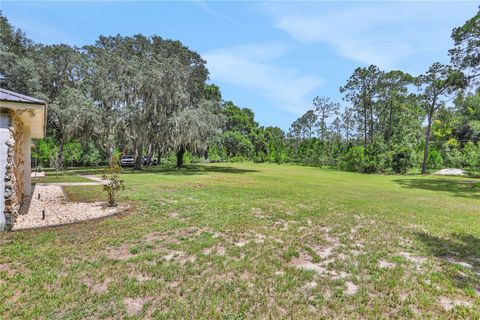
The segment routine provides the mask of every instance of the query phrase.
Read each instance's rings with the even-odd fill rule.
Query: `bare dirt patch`
[[[5,272],[9,277],[16,275],[16,274],[21,271],[18,271],[16,266],[13,264],[7,263],[9,264],[5,263],[4,264],[0,264],[0,272]]]
[[[218,255],[223,256],[224,256],[226,252],[226,248],[223,246],[218,246],[216,251]]]
[[[243,247],[250,242],[244,239],[241,239],[233,244],[238,247]]]
[[[125,306],[128,316],[134,316],[138,314],[142,311],[144,304],[152,300],[151,299],[150,297],[140,297],[138,298],[125,298],[123,299],[123,303]]]
[[[93,293],[100,294],[101,294],[107,291],[108,289],[108,287],[112,280],[108,278],[103,281],[95,282],[88,280],[86,283],[87,285]]]
[[[379,268],[384,269],[390,269],[395,267],[395,264],[384,260],[380,260],[378,263]]]
[[[108,258],[118,260],[127,260],[134,256],[133,255],[129,250],[130,246],[130,244],[123,244],[119,247],[116,247],[111,249],[108,254]]]
[[[314,246],[311,246],[314,251],[320,258],[325,259],[329,257],[332,253],[332,252],[336,247],[336,245],[332,245],[321,247],[323,246],[316,245],[312,245]]]
[[[458,306],[471,307],[472,303],[466,300],[460,299],[452,299],[445,297],[441,296],[438,301],[446,311],[448,311],[452,310],[456,307]]]
[[[345,293],[348,295],[353,295],[357,293],[358,291],[358,287],[352,282],[349,281],[345,282],[346,289]]]
[[[152,279],[152,278],[147,275],[146,275],[142,273],[134,273],[130,274],[130,277],[135,278],[137,281],[142,282],[148,281]]]
[[[414,264],[417,268],[418,269],[420,269],[422,264],[426,262],[427,259],[424,257],[416,256],[408,252],[401,252],[398,254],[406,260]]]
[[[251,208],[252,212],[254,215],[255,216],[259,218],[263,218],[267,217],[264,213],[262,209],[260,208]]]
[[[308,255],[304,253],[303,253],[298,257],[293,258],[290,262],[294,267],[301,269],[314,271],[318,273],[322,274],[326,272],[326,269],[319,264],[317,262],[317,264],[312,262],[312,258]]]
[[[220,245],[217,246],[208,248],[204,248],[201,252],[205,255],[213,255],[215,254],[220,256],[224,256],[226,251],[225,247]]]
[[[177,262],[181,264],[184,264],[188,262],[195,262],[196,258],[197,257],[193,255],[189,255],[182,251],[177,250],[173,250],[168,253],[168,254],[163,256],[162,258],[168,262]]]
[[[307,290],[310,290],[314,289],[318,286],[317,282],[313,281],[312,281],[308,283],[303,287]]]

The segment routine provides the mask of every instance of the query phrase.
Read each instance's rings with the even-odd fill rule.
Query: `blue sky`
[[[317,95],[328,96],[345,105],[338,90],[356,67],[375,64],[386,70],[399,69],[415,74],[423,73],[433,61],[449,62],[447,50],[453,46],[450,37],[452,28],[461,25],[477,11],[477,2],[305,2],[209,2],[205,1],[185,2],[136,1],[132,2],[95,1],[72,2],[18,2],[1,0],[0,7],[12,24],[23,29],[33,41],[49,44],[64,43],[80,46],[93,43],[98,36],[116,34],[129,35],[140,33],[147,35],[157,34],[166,38],[177,39],[200,54],[207,60],[211,81],[220,86],[225,100],[231,100],[241,106],[253,109],[261,125],[275,125],[285,129],[300,115],[311,107],[311,101]]]

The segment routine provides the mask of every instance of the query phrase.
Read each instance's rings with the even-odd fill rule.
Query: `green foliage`
[[[477,11],[477,13],[463,25],[454,29],[451,36],[454,41],[455,47],[449,51],[453,64],[463,70],[467,70],[474,74],[478,72],[480,65],[480,11]]]
[[[71,166],[73,166],[76,162],[77,164],[82,160],[83,154],[83,149],[80,143],[76,141],[72,141],[65,144],[64,149],[65,162]]]
[[[97,166],[101,164],[104,160],[100,152],[97,148],[90,144],[88,148],[85,152],[83,156],[83,163],[88,166]]]
[[[413,150],[407,146],[395,146],[391,153],[391,168],[395,174],[403,174],[407,173],[409,169],[413,167],[414,163],[414,150]]]
[[[116,196],[118,192],[125,189],[124,181],[120,178],[119,174],[121,173],[122,169],[119,163],[119,159],[115,154],[112,159],[110,166],[107,172],[104,173],[102,177],[107,182],[103,185],[103,189],[107,196],[107,202],[108,206],[112,207],[116,205]]]
[[[50,158],[54,148],[55,148],[55,144],[52,138],[46,138],[44,139],[40,139],[35,142],[35,146],[32,150],[32,159],[36,160],[37,161],[37,165],[45,167],[50,165]]]
[[[222,134],[221,144],[225,149],[228,157],[231,158],[239,156],[243,156],[247,158],[253,155],[254,148],[252,143],[247,136],[238,131],[227,131]]]
[[[443,166],[443,159],[439,151],[433,148],[430,150],[428,155],[427,166],[428,169],[441,169]]]
[[[465,145],[464,150],[464,159],[466,166],[467,173],[471,176],[475,176],[476,177],[480,176],[480,143],[476,144],[470,141]]]
[[[467,168],[472,175],[478,175],[478,143],[480,139],[480,95],[476,81],[479,73],[478,26],[479,12],[452,32],[455,49],[450,50],[453,66],[433,63],[425,73],[416,78],[399,70],[382,70],[374,65],[355,69],[340,91],[350,106],[342,106],[326,97],[315,97],[310,108],[293,122],[287,134],[277,127],[262,127],[255,120],[255,113],[250,108],[241,108],[231,101],[223,102],[220,87],[206,83],[208,71],[202,57],[179,42],[155,36],[100,36],[94,44],[79,48],[63,45],[36,45],[0,13],[0,86],[46,99],[49,104],[47,138],[38,141],[32,157],[41,165],[84,165],[95,166],[108,161],[117,150],[139,156],[156,154],[165,156],[165,163],[180,166],[185,162],[201,161],[207,154],[210,162],[245,161],[283,163],[288,161],[317,166],[338,166],[346,170],[368,173],[405,173],[425,158],[421,171],[449,166]],[[455,94],[454,107],[447,103]],[[427,143],[430,148],[420,150]]]
[[[441,151],[441,155],[444,162],[444,167],[457,168],[463,168],[465,164],[465,158],[459,143],[456,139],[453,138],[443,144]]]
[[[362,172],[367,173],[374,173],[385,172],[387,169],[386,165],[387,161],[385,152],[384,145],[380,143],[372,143],[374,144],[369,144],[365,150],[365,154],[363,167]]]
[[[342,158],[340,164],[340,168],[347,171],[363,172],[365,165],[365,148],[362,146],[351,146]]]

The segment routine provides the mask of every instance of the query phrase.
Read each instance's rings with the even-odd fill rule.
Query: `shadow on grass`
[[[447,193],[455,196],[480,200],[480,194],[474,186],[475,181],[467,180],[441,179],[427,179],[420,178],[416,179],[404,179],[392,180],[404,188],[426,190]]]
[[[142,170],[124,169],[123,174],[148,174],[177,175],[185,176],[186,175],[198,175],[210,173],[217,173],[240,174],[258,172],[258,170],[248,169],[244,169],[233,167],[221,166],[195,165],[187,165],[178,171],[175,167],[167,166],[145,167]]]
[[[472,273],[447,272],[443,274],[450,279],[458,288],[472,288],[472,285],[480,288],[480,238],[470,234],[460,233],[452,233],[449,238],[443,238],[419,231],[416,236],[425,246],[428,252],[434,256],[453,266],[463,267],[472,271]]]
[[[191,164],[183,166],[185,167],[179,170],[174,167],[165,165],[153,166],[143,166],[141,170],[135,170],[131,167],[124,167],[122,174],[150,174],[177,175],[197,175],[211,173],[218,173],[241,174],[246,173],[259,172],[259,170],[238,168],[234,167],[212,165]],[[104,173],[109,168],[105,167],[79,167],[77,168],[73,167],[65,170],[59,176],[84,175],[96,175]],[[55,171],[51,169],[47,169],[46,171],[49,176],[55,175]]]

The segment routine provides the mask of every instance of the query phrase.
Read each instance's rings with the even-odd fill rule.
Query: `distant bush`
[[[343,170],[350,171],[362,172],[365,164],[365,158],[364,154],[365,150],[363,146],[352,146],[345,154],[339,164],[339,168]]]
[[[458,145],[446,143],[442,148],[441,153],[441,155],[444,161],[444,165],[445,167],[456,168],[463,168],[465,164],[465,159],[464,155],[462,151],[458,146]]]
[[[465,168],[468,174],[475,177],[480,176],[480,144],[478,143],[476,144],[472,142],[468,142],[465,146],[463,150],[464,159],[465,163]]]
[[[388,153],[386,153],[382,144],[374,143],[370,145],[365,149],[365,155],[361,172],[368,173],[373,173],[384,172],[388,171],[386,165],[389,161],[388,157]]]
[[[391,162],[390,166],[392,171],[397,174],[402,174],[407,173],[409,169],[413,167],[414,163],[414,151],[409,148],[410,147],[404,146],[396,146],[394,150],[391,153]]]
[[[440,169],[444,166],[443,161],[443,159],[439,151],[433,148],[431,148],[429,152],[427,163],[427,168],[430,169]]]

